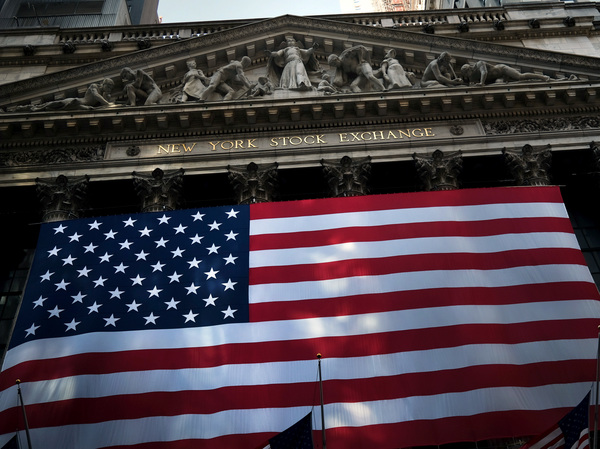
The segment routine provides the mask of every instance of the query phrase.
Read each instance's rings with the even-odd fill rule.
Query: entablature
[[[229,166],[244,166],[250,163],[263,164],[277,164],[280,170],[313,168],[319,167],[321,159],[334,160],[347,156],[354,158],[368,158],[374,165],[412,161],[414,154],[431,155],[438,149],[446,153],[460,152],[463,157],[500,157],[505,151],[518,150],[527,145],[548,147],[552,152],[580,152],[590,148],[593,142],[600,140],[600,120],[597,113],[556,116],[467,118],[440,120],[431,122],[414,120],[401,123],[384,123],[342,124],[335,128],[316,127],[274,131],[267,133],[249,129],[243,132],[195,136],[173,135],[162,137],[150,134],[143,138],[127,140],[108,140],[101,144],[65,142],[34,148],[21,148],[0,153],[0,186],[32,185],[37,178],[48,178],[60,174],[70,177],[89,176],[93,181],[129,180],[133,171],[150,172],[159,166],[163,170],[185,169],[187,175],[225,174]]]

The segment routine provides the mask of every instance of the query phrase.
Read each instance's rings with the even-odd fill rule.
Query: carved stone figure
[[[366,47],[359,45],[344,50],[340,55],[331,54],[328,58],[328,64],[336,69],[333,85],[341,89],[346,88],[353,92],[370,91],[370,90],[381,91],[386,90],[381,81],[375,77],[371,65],[369,52]]]
[[[431,156],[421,156],[414,153],[413,158],[415,162],[417,173],[426,191],[432,191],[453,190],[459,188],[459,177],[462,171],[462,155],[461,151],[451,153],[446,155],[440,150],[435,150]]]
[[[23,105],[8,109],[10,112],[24,112],[26,111],[37,112],[49,110],[84,110],[115,105],[111,101],[111,94],[115,83],[110,79],[106,78],[100,84],[94,83],[90,84],[83,98],[68,98],[49,102],[38,105]]]
[[[420,82],[421,87],[455,86],[463,83],[462,79],[457,77],[452,64],[450,53],[444,52],[438,56],[438,58],[429,63]]]
[[[201,95],[200,101],[206,101],[215,91],[224,95],[223,100],[227,101],[233,99],[234,95],[237,91],[231,84],[241,84],[247,89],[251,89],[253,86],[244,74],[244,69],[251,65],[251,60],[248,56],[244,56],[240,61],[232,61],[228,64],[218,69],[211,77],[208,86]]]
[[[551,166],[552,155],[549,145],[540,149],[535,149],[530,145],[524,145],[520,152],[504,148],[503,152],[507,165],[519,186],[537,186],[550,184],[550,178],[549,174]]]
[[[319,47],[317,42],[309,49],[304,49],[301,43],[296,41],[293,37],[288,36],[285,42],[281,44],[280,49],[275,52],[265,51],[269,58],[267,65],[268,76],[273,82],[276,88],[290,89],[295,90],[312,90],[313,88],[307,71],[319,71],[320,67],[318,62],[314,55],[315,49]]]
[[[262,76],[258,78],[258,82],[248,93],[248,97],[254,97],[267,95],[271,95],[273,92],[273,85],[267,77]]]
[[[188,69],[182,80],[182,91],[181,102],[186,102],[190,96],[195,99],[200,99],[202,94],[208,85],[210,81],[201,70],[197,69],[196,60],[191,59],[186,62]]]
[[[413,87],[413,82],[410,78],[414,79],[414,75],[411,71],[407,73],[396,58],[396,51],[392,49],[387,52],[387,53],[383,61],[382,61],[380,70],[383,77],[386,90],[403,89],[401,88]]]
[[[461,67],[461,74],[465,82],[480,85],[491,84],[500,81],[505,82],[527,80],[537,80],[546,81],[551,80],[549,76],[527,72],[523,73],[505,64],[499,64],[493,65],[484,61],[478,61],[477,63],[465,64]]]
[[[135,106],[138,101],[143,101],[143,105],[150,105],[155,104],[160,100],[162,93],[160,89],[150,75],[140,69],[134,71],[127,67],[121,70],[121,79],[124,85],[123,91],[127,97],[129,106]]]
[[[79,218],[81,209],[85,204],[89,179],[87,175],[82,177],[74,178],[70,180],[65,175],[60,175],[54,179],[36,179],[36,189],[43,208],[43,222],[49,222]]]
[[[228,166],[229,175],[229,179],[236,193],[238,204],[247,204],[267,202],[272,201],[277,185],[277,170],[278,164],[274,163],[260,168],[256,163],[252,162],[245,167],[234,167]]]
[[[348,156],[343,156],[339,162],[335,162],[320,160],[330,188],[330,195],[333,197],[345,197],[366,195],[368,192],[368,181],[371,169],[370,157],[354,160]]]
[[[142,212],[148,212],[173,210],[179,207],[182,201],[184,169],[182,169],[165,172],[161,168],[157,168],[149,175],[144,173],[132,172],[134,187],[142,202]]]
[[[331,76],[329,74],[325,73],[322,76],[322,80],[319,84],[317,88],[318,92],[322,92],[328,95],[340,92],[338,90],[338,89],[333,86],[330,81],[331,80]]]

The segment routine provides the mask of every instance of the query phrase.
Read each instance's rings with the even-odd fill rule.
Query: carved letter
[[[310,145],[315,143],[315,136],[309,135],[310,136],[305,136],[304,141],[305,143]]]
[[[255,139],[248,139],[247,142],[247,148],[259,148],[253,143],[257,140]]]
[[[324,135],[319,135],[315,136],[317,137],[317,143],[319,143],[326,144],[327,142],[323,139]],[[340,142],[341,140],[341,135],[343,134],[340,134]]]
[[[373,135],[374,140],[384,140],[383,131],[375,131],[372,133]]]
[[[394,131],[389,131],[388,134],[387,139],[393,138],[395,139],[399,138],[392,132]]]
[[[411,137],[410,133],[410,129],[407,129],[406,132],[402,131],[403,130],[398,130],[400,135],[400,138],[403,138],[403,136],[407,136],[405,137],[409,138]]]
[[[340,142],[348,142],[347,133],[341,133],[339,134]]]
[[[220,145],[223,150],[231,150],[234,146],[234,142],[232,141],[223,141]],[[227,143],[227,147],[225,146]]]
[[[181,149],[179,149],[179,144],[172,144],[171,147],[171,152],[174,153],[180,153],[181,151]]]
[[[423,137],[424,135],[423,131],[421,129],[417,128],[412,130],[412,135],[416,137]]]
[[[161,152],[161,150],[168,154],[169,153],[168,146],[167,144],[167,148],[163,147],[162,145],[158,145],[158,153],[156,154],[160,154]]]
[[[372,137],[373,137],[371,132],[364,132],[362,133],[361,134],[361,140],[370,141],[368,140],[373,140]],[[369,139],[365,138],[365,135],[369,136]]]
[[[210,145],[212,145],[212,151],[216,151],[216,145],[217,145],[221,142],[219,141],[215,142],[217,143],[209,142]]]
[[[191,152],[194,148],[196,144],[196,142],[194,142],[191,146],[187,147],[185,143],[182,144],[183,147],[185,152]]]
[[[271,142],[270,145],[271,147],[275,147],[278,146],[278,142],[275,140],[278,138],[271,138]]]
[[[431,136],[435,136],[435,134],[433,133],[431,128],[424,128],[425,132],[425,134],[427,137]]]

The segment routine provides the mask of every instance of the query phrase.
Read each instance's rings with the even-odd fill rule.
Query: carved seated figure
[[[339,55],[331,54],[328,58],[328,64],[336,69],[333,85],[338,88],[342,89],[348,89],[352,92],[373,91],[384,91],[385,88],[381,81],[375,77],[370,61],[369,53],[366,47],[359,45],[347,49]]]
[[[251,65],[251,60],[248,56],[244,56],[240,61],[232,61],[228,64],[220,68],[211,76],[209,84],[202,94],[200,100],[203,101],[208,100],[213,93],[217,92],[224,95],[223,100],[232,100],[238,89],[232,87],[232,84],[241,84],[248,90],[252,89],[254,86],[248,79],[244,73],[244,69]]]
[[[267,77],[262,76],[258,78],[258,82],[248,93],[248,97],[252,98],[258,96],[271,95],[273,92],[273,85]]]
[[[499,64],[493,65],[484,61],[478,61],[477,63],[465,64],[461,67],[461,73],[466,83],[472,83],[476,85],[482,85],[495,83],[500,81],[507,82],[513,81],[532,80],[549,81],[550,77],[545,75],[527,72],[523,73],[505,64]]]
[[[325,73],[322,76],[322,80],[319,84],[317,88],[318,91],[323,93],[327,95],[333,94],[338,92],[338,89],[337,89],[331,84],[330,79],[331,81],[331,77],[329,74]]]
[[[463,80],[457,77],[452,64],[450,54],[443,52],[438,57],[438,58],[429,63],[420,82],[421,87],[457,86],[458,85],[463,84]]]
[[[143,105],[150,105],[155,104],[160,100],[162,93],[160,89],[150,75],[140,69],[134,71],[127,67],[121,70],[121,78],[124,85],[123,91],[127,97],[129,106],[135,106],[138,101],[143,101]]]

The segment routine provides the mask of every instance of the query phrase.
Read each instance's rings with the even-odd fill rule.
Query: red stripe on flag
[[[432,192],[420,192],[395,195],[394,209],[450,206],[525,203],[544,203],[548,202],[562,204],[562,199],[558,188],[552,187],[500,188],[489,188]],[[297,202],[261,203],[252,205],[251,212],[251,219],[280,218],[288,217],[307,216],[352,212],[386,210],[390,209],[390,195],[372,195],[368,196],[347,198],[329,198],[314,200],[306,200]]]
[[[297,407],[308,405],[319,406],[319,393],[315,383],[303,383],[242,386],[203,391],[186,390],[173,392],[159,392],[80,399],[74,399],[42,404],[29,404],[27,408],[28,419],[32,427],[47,427],[117,420],[137,419],[152,416],[173,416],[183,414],[210,414],[219,412],[224,402],[232,409],[243,409]],[[542,384],[578,382],[586,380],[579,373],[592,367],[593,361],[573,361],[533,364],[524,366],[506,365],[472,366],[460,369],[406,374],[373,378],[330,380],[324,381],[325,403],[362,402],[379,401],[416,396],[441,395],[485,388],[514,387],[532,387]],[[11,432],[10,416],[18,416],[18,406],[0,413],[0,433]]]
[[[547,217],[543,218],[521,218],[486,220],[474,222],[431,222],[385,225],[373,227],[348,227],[333,233],[329,230],[311,231],[288,233],[278,233],[255,235],[251,238],[251,251],[284,248],[297,248],[340,244],[348,242],[370,242],[400,239],[435,237],[480,237],[513,233],[550,232],[557,232],[572,233],[572,226],[568,218]]]

